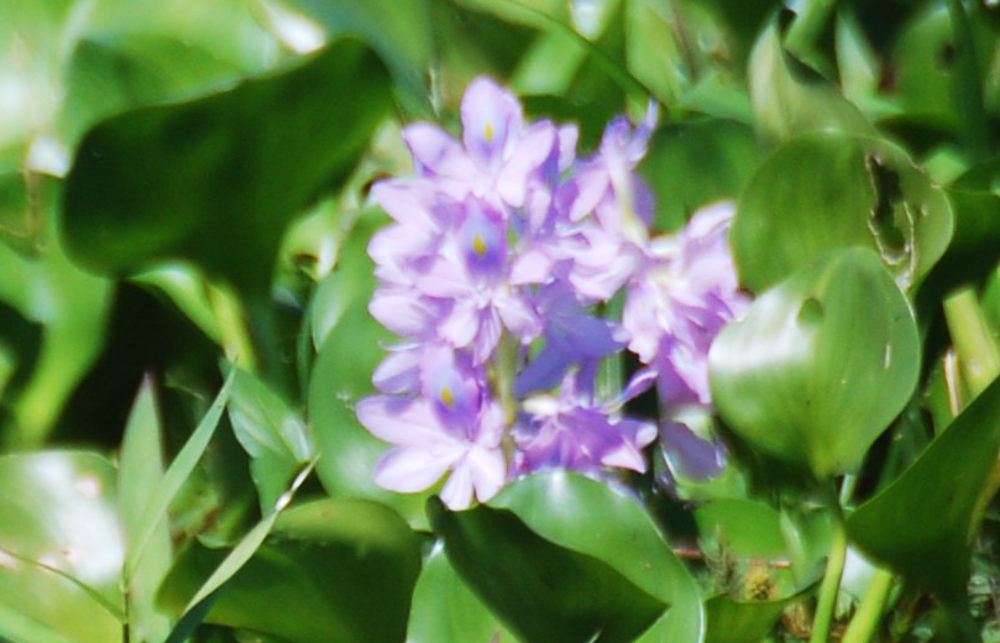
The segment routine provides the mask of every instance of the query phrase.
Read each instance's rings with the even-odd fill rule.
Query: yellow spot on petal
[[[494,128],[491,122],[487,122],[485,129],[485,139],[487,143],[492,143],[494,138],[495,134]]]
[[[453,406],[455,401],[454,396],[452,392],[449,387],[444,387],[441,392],[441,398],[444,403],[449,407]]]
[[[483,257],[487,254],[488,247],[481,235],[475,235],[473,239],[473,248],[476,253],[479,257]]]

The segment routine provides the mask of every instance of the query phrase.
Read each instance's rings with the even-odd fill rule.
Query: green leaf
[[[1000,380],[996,380],[957,417],[901,476],[874,497],[862,505],[847,519],[847,531],[850,539],[871,558],[887,565],[920,587],[936,591],[945,601],[955,601],[965,596],[970,567],[970,544],[978,529],[985,504],[991,499],[995,487],[989,488],[987,482],[995,473],[997,454],[1000,449]]]
[[[681,50],[674,36],[675,30],[683,28],[675,13],[666,2],[654,0],[627,0],[625,10],[626,46],[626,58],[629,71],[640,81],[649,87],[658,100],[668,105],[676,103],[687,73]]]
[[[778,558],[786,555],[786,543],[782,533],[780,513],[763,502],[737,498],[725,498],[711,501],[697,508],[693,513],[702,536],[714,539],[724,546],[727,551],[738,557],[757,558]]]
[[[511,636],[480,598],[468,587],[451,565],[444,551],[443,542],[438,541],[424,561],[415,587],[407,632],[407,642],[412,643],[465,643],[469,641],[491,641],[498,636],[501,641],[508,640]]]
[[[147,377],[143,382],[129,417],[122,443],[118,476],[118,508],[128,551],[136,547],[146,504],[162,480],[164,469],[161,442],[161,429],[152,381]],[[123,579],[128,603],[128,623],[130,639],[141,641],[162,641],[170,630],[169,620],[155,608],[155,593],[169,569],[172,555],[169,527],[166,515],[161,515],[146,546],[146,553],[130,571],[131,575]]]
[[[775,20],[759,37],[751,54],[748,71],[750,94],[757,126],[761,137],[769,142],[779,142],[805,132],[823,129],[832,129],[860,134],[873,134],[874,130],[857,108],[843,97],[835,86],[789,53],[781,43],[781,32]]]
[[[398,2],[394,0],[340,0],[333,2],[322,0],[290,0],[289,4],[301,9],[320,23],[331,37],[352,34],[364,38],[386,63],[396,77],[397,84],[413,95],[422,97],[426,95],[426,73],[431,66],[434,49],[434,26],[430,19],[430,11],[427,0],[411,0],[407,2]]]
[[[847,246],[866,246],[876,250],[904,288],[919,282],[945,251],[952,234],[953,218],[951,207],[943,192],[915,167],[903,150],[885,141],[837,133],[814,133],[797,138],[782,146],[760,166],[743,193],[730,235],[742,283],[759,291],[788,276],[826,251]]]
[[[695,210],[714,201],[738,198],[757,166],[761,156],[752,129],[738,122],[713,118],[667,125],[657,130],[651,142],[649,152],[640,169],[656,196],[657,210],[654,224],[657,229],[666,231],[679,229]]]
[[[579,474],[556,471],[524,477],[508,485],[489,505],[509,509],[535,533],[560,547],[591,556],[609,566],[647,594],[669,605],[667,611],[643,637],[642,641],[699,641],[703,631],[703,614],[697,585],[643,508],[631,495]]]
[[[235,377],[228,406],[229,415],[235,436],[250,456],[250,469],[258,493],[262,514],[270,511],[304,462],[313,456],[313,450],[303,420],[287,403],[282,397],[261,380],[245,371],[238,370]]]
[[[765,639],[772,629],[790,600],[788,599],[768,601],[738,601],[723,595],[711,597],[706,602],[707,630],[706,643],[757,643]]]
[[[391,336],[366,310],[374,286],[373,263],[364,250],[378,219],[362,219],[342,244],[337,266],[317,288],[310,313],[314,339],[322,342],[310,376],[308,397],[309,423],[319,456],[316,463],[317,475],[330,495],[346,495],[372,499],[393,507],[416,528],[424,528],[427,524],[423,506],[430,492],[414,495],[390,492],[375,485],[372,477],[376,463],[390,447],[373,436],[357,421],[353,405],[364,396],[375,393],[371,380],[372,373],[386,353],[382,346]]]
[[[36,631],[47,634],[40,640],[67,640],[97,643],[120,640],[124,602],[120,587],[121,572],[125,549],[115,505],[115,470],[103,456],[87,452],[49,451],[36,453],[0,456],[0,584],[4,604],[17,612],[21,618],[11,620],[0,613],[0,634],[14,637]]]
[[[205,415],[172,462],[145,504],[145,510],[136,527],[135,536],[130,542],[130,547],[126,564],[126,577],[132,577],[146,549],[155,536],[158,524],[165,516],[170,503],[194,470],[199,460],[210,442],[229,397],[229,393],[235,374],[233,370]]]
[[[193,266],[181,264],[165,264],[135,274],[130,278],[132,282],[158,290],[164,293],[184,315],[194,323],[207,336],[217,343],[222,342],[222,334],[219,321],[214,311],[209,295],[209,288],[204,279]]]
[[[744,318],[726,327],[716,338],[709,353],[710,378],[714,404],[733,431],[752,446],[811,470],[819,479],[856,469],[873,441],[903,409],[916,384],[920,363],[920,347],[913,311],[875,253],[862,247],[831,252],[766,292],[751,304]]]
[[[436,496],[427,503],[433,529],[444,541],[448,559],[459,573],[516,636],[524,641],[633,641],[659,617],[666,606],[628,580],[608,564],[590,556],[556,545],[535,533],[511,511],[481,506],[461,512],[449,512]]]
[[[419,543],[414,533],[389,509],[368,501],[327,499],[290,508],[279,516],[266,540],[222,587],[206,617],[207,622],[248,629],[292,641],[396,641],[404,639],[410,599],[420,566]],[[181,555],[161,591],[161,601],[177,610],[183,607],[206,574],[227,557],[226,549],[210,549],[196,542]]]
[[[72,147],[89,127],[104,118],[133,107],[192,97],[239,77],[243,71],[205,49],[184,41],[157,34],[118,34],[86,38],[78,43],[67,63],[65,86],[66,101],[59,113],[66,138]]]
[[[244,292],[266,292],[285,223],[322,190],[346,177],[389,104],[386,74],[374,55],[356,40],[341,40],[289,70],[244,82],[230,90],[188,102],[137,109],[103,122],[88,133],[78,149],[67,183],[62,224],[67,244],[74,258],[96,270],[113,273],[132,272],[160,259],[187,258],[214,274],[222,275]]]
[[[45,226],[53,226],[52,232],[39,239],[43,249],[34,260],[15,259],[13,253],[8,255],[8,266],[14,269],[10,279],[26,279],[22,284],[4,289],[25,317],[45,326],[40,352],[34,364],[30,380],[13,404],[17,433],[9,438],[24,447],[41,446],[80,380],[94,364],[104,344],[104,329],[111,306],[113,290],[111,281],[84,271],[67,257],[65,247],[58,235],[58,205],[63,193],[62,182],[40,175],[32,175],[33,188],[30,195],[43,215]]]

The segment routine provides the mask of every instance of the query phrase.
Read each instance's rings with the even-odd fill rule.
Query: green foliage
[[[844,640],[989,640],[996,635],[1000,421],[1000,271],[1000,12],[995,3],[964,0],[858,2],[745,0],[67,0],[0,1],[0,640],[43,642],[229,640],[304,641],[780,641],[807,638],[824,618]],[[663,444],[646,449],[649,472],[599,480],[557,470],[515,479],[486,504],[452,513],[435,498],[439,485],[415,495],[387,492],[371,476],[387,446],[359,424],[354,405],[376,391],[370,378],[394,338],[367,312],[376,282],[367,244],[388,221],[369,196],[374,181],[412,172],[400,130],[420,118],[456,134],[463,88],[484,73],[519,93],[528,117],[579,125],[581,159],[597,150],[607,120],[624,112],[635,121],[657,100],[661,113],[639,170],[655,197],[654,234],[673,233],[705,204],[732,199],[737,211],[729,236],[742,289],[756,300],[714,340],[709,363],[713,401],[699,436],[724,441],[728,462],[723,483],[673,475]],[[874,580],[836,575],[843,535],[876,565]],[[619,393],[637,364],[617,357],[602,365],[605,389]],[[647,394],[629,402],[624,413],[683,415]]]

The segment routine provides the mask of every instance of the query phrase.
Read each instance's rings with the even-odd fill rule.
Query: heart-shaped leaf
[[[916,323],[910,306],[873,250],[854,248],[830,253],[763,294],[751,305],[743,319],[726,327],[714,341],[708,358],[714,404],[734,432],[755,448],[807,467],[819,478],[856,469],[871,444],[904,407],[916,384],[921,357]]]

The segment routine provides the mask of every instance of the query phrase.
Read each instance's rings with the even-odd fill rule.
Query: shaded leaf
[[[262,291],[269,281],[285,223],[319,192],[347,175],[388,105],[387,76],[373,54],[357,41],[343,39],[290,70],[244,82],[228,91],[189,102],[138,109],[103,122],[84,137],[67,180],[62,230],[72,255],[92,268],[111,273],[131,272],[159,259],[184,258],[225,277],[244,291]]]
[[[1000,380],[994,382],[959,415],[900,477],[852,513],[847,522],[848,535],[868,556],[887,565],[919,586],[936,591],[948,602],[964,596],[970,568],[970,544],[981,520],[986,483],[995,467],[1000,444]]]
[[[207,622],[250,629],[291,641],[398,641],[404,638],[410,599],[420,566],[419,543],[414,533],[389,509],[367,501],[326,499],[290,508],[279,516],[266,540],[222,587],[206,617]],[[180,556],[161,592],[160,601],[176,610],[182,609],[207,574],[227,556],[227,549],[210,549],[196,542]]]
[[[427,503],[433,529],[444,541],[448,559],[463,578],[519,638],[526,641],[632,641],[659,617],[666,605],[639,588],[603,561],[559,546],[541,537],[530,529],[511,511],[480,506],[461,512],[449,512],[436,496]]]
[[[706,601],[707,629],[706,643],[756,643],[765,639],[776,623],[790,599],[767,601],[738,601],[723,595],[711,597]]]
[[[229,392],[235,374],[234,370],[229,376],[205,415],[167,469],[145,504],[144,512],[135,529],[135,536],[130,538],[130,547],[126,564],[126,577],[131,577],[143,555],[146,548],[155,537],[157,526],[164,517],[171,502],[192,473],[210,441],[229,398]]]
[[[641,637],[642,641],[699,641],[703,631],[703,614],[697,585],[641,505],[627,493],[578,474],[556,471],[524,477],[510,484],[489,504],[510,510],[538,535],[560,546],[595,558],[608,565],[649,595],[669,605],[667,612]]]
[[[250,469],[258,494],[262,513],[267,513],[275,504],[303,463],[313,455],[313,450],[302,419],[279,394],[258,378],[242,370],[238,370],[233,381],[228,408],[229,416],[235,436],[250,457]]]

